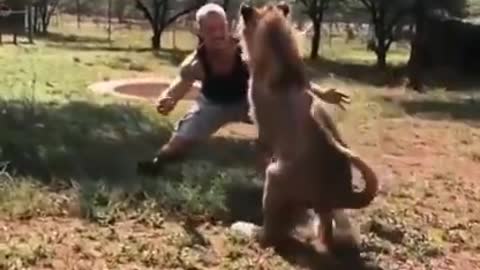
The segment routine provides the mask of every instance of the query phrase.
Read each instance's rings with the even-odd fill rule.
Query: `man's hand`
[[[157,112],[163,115],[168,115],[175,107],[177,102],[176,101],[174,98],[166,96],[167,97],[162,97],[157,100],[156,109],[157,107]]]
[[[350,97],[347,95],[337,91],[337,90],[332,88],[322,93],[321,96],[324,101],[328,103],[335,104],[342,108],[344,110],[345,110],[345,106],[341,103],[350,104]]]
[[[345,110],[345,106],[341,103],[350,104],[350,97],[347,95],[337,91],[336,89],[330,89],[326,91],[321,91],[316,85],[312,85],[311,89],[310,89],[312,94],[326,102],[332,104],[334,104]]]

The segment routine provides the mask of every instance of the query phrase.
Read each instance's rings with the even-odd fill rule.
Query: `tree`
[[[135,0],[136,8],[142,12],[144,16],[149,22],[151,26],[153,34],[151,40],[152,49],[156,50],[160,49],[161,40],[161,36],[164,30],[182,16],[187,14],[197,9],[207,1],[205,0],[165,0]]]
[[[305,12],[312,21],[313,29],[313,35],[311,41],[311,46],[310,59],[314,59],[318,58],[319,54],[319,50],[321,38],[321,27],[325,11],[329,6],[331,0],[296,0],[304,6]]]
[[[77,17],[76,15],[77,28],[80,29],[81,19],[81,5],[80,0],[75,0],[76,6],[76,13]]]
[[[371,21],[374,27],[375,41],[372,48],[377,56],[377,66],[382,69],[386,67],[386,59],[387,53],[394,39],[394,29],[400,21],[410,13],[412,9],[412,0],[359,0],[367,9],[370,15]]]
[[[126,9],[128,4],[128,1],[126,0],[116,0],[114,6],[114,11],[118,21],[120,23],[124,22],[124,18]]]
[[[471,0],[435,0],[428,0],[427,3],[430,7],[435,7],[447,10],[452,16],[463,17],[467,15],[467,8],[469,3],[467,2],[475,2]]]
[[[453,16],[465,16],[467,7],[467,0],[415,0],[413,7],[413,11],[412,15],[414,19],[415,29],[416,29],[415,34],[411,42],[411,48],[410,57],[408,63],[409,86],[418,91],[422,91],[423,85],[422,79],[423,75],[424,58],[422,53],[425,49],[425,26],[427,15],[431,10],[438,9],[445,10]]]
[[[108,26],[107,30],[108,34],[108,41],[111,42],[112,42],[111,36],[112,34],[112,3],[113,5],[112,1],[114,0],[108,0],[107,14],[108,20]]]
[[[51,18],[58,6],[60,1],[58,0],[39,0],[35,2],[34,3],[35,12],[34,25],[34,31],[36,32],[40,32],[40,30],[42,34],[47,34],[48,32],[48,28],[50,24]]]

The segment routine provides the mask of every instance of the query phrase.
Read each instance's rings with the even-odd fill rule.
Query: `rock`
[[[395,244],[399,244],[402,243],[405,234],[404,233],[401,229],[395,227],[395,226],[376,220],[372,220],[371,224],[370,225],[370,231],[374,233],[381,238],[385,239]]]
[[[235,232],[239,233],[249,238],[253,238],[256,231],[256,230],[260,229],[258,228],[260,227],[252,223],[239,221],[240,222],[235,222],[235,223],[231,225],[230,229]]]

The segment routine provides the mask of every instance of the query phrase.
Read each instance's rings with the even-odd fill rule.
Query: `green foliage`
[[[0,3],[3,2],[9,6],[10,8],[15,9],[21,9],[31,1],[28,0],[2,0]]]
[[[433,8],[439,8],[447,10],[451,15],[460,17],[464,17],[467,13],[468,4],[468,0],[427,0],[428,4]]]

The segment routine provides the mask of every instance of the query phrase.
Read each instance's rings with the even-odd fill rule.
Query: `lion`
[[[251,74],[248,97],[250,105],[250,115],[258,130],[258,141],[268,149],[271,158],[266,170],[262,204],[263,216],[263,224],[257,236],[263,245],[281,245],[288,239],[290,232],[296,224],[295,215],[312,208],[320,220],[315,243],[331,249],[333,243],[333,212],[338,209],[358,209],[366,207],[374,200],[378,191],[378,179],[372,168],[357,154],[347,147],[332,119],[316,100],[315,93],[309,90],[309,85],[302,58],[292,28],[287,19],[290,9],[286,4],[269,4],[260,8],[242,5],[240,13],[243,21],[242,37],[250,58]],[[352,165],[359,169],[365,181],[365,188],[359,192],[354,191],[352,183]]]

